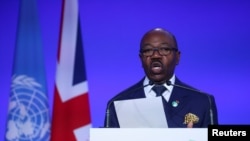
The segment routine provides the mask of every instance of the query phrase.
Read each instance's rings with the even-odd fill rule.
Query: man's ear
[[[140,59],[141,60],[142,60],[142,56],[143,57],[141,53],[138,54],[140,55],[138,55]]]
[[[179,50],[176,54],[176,65],[178,65],[180,61],[181,53]]]

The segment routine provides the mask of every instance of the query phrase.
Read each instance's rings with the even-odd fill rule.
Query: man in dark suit
[[[217,109],[214,97],[213,95],[208,94],[201,92],[186,84],[180,81],[174,73],[175,69],[179,62],[181,53],[179,51],[176,39],[174,35],[168,31],[161,28],[156,28],[147,32],[142,38],[140,44],[140,51],[139,55],[144,71],[146,75],[140,81],[117,95],[108,101],[107,110],[105,121],[105,127],[120,127],[117,116],[114,104],[114,101],[123,100],[154,97],[158,96],[158,95],[163,97],[163,105],[168,127],[202,127],[206,128],[211,124],[218,124]],[[161,88],[163,89],[159,94],[156,90]],[[127,118],[133,118],[132,116]]]

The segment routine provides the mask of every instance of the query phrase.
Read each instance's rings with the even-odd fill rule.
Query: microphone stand
[[[110,120],[109,122],[110,116],[110,112],[109,108],[107,108],[106,113],[106,122],[105,126],[106,124],[105,128],[109,128],[109,124]]]

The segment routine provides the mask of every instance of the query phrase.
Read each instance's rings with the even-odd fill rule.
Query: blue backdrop
[[[94,127],[98,127],[103,126],[105,113],[106,104],[109,99],[116,94],[142,78],[144,74],[138,57],[139,43],[141,36],[148,30],[155,27],[162,27],[168,29],[176,35],[182,55],[180,63],[177,67],[176,75],[182,80],[198,88],[215,96],[218,108],[219,120],[220,124],[250,124],[250,106],[249,102],[250,86],[248,81],[250,78],[250,10],[250,2],[247,0],[202,0],[198,1],[192,0],[187,1],[183,0],[167,1],[169,0],[128,0],[122,1],[110,0],[106,1],[98,0],[80,0],[79,3],[86,63],[87,78],[89,83],[89,89],[92,123]],[[19,0],[0,0],[0,61],[1,71],[0,75],[1,99],[0,105],[1,109],[0,116],[0,140],[4,138],[6,120],[10,90],[11,75],[16,37],[17,21]],[[44,50],[45,54],[46,68],[49,92],[50,107],[53,107],[53,92],[56,67],[56,56],[58,44],[61,4],[61,0],[38,0],[39,7],[39,12]]]

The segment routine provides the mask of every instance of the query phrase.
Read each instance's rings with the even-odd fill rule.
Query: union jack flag
[[[54,97],[54,102],[52,122],[51,139],[53,141],[71,141],[80,140],[82,141],[89,140],[89,129],[91,126],[90,110],[89,105],[88,90],[88,86],[85,69],[85,63],[83,53],[83,49],[81,32],[78,8],[78,0],[64,0],[62,6],[62,12],[60,36],[58,53],[58,57],[56,77]]]

